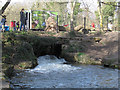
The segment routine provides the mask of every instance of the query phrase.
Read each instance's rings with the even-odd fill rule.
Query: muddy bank
[[[85,35],[78,32],[74,32],[76,33],[71,35],[73,36],[72,38],[67,36],[67,38],[64,37],[63,40],[67,41],[67,42],[63,44],[62,53],[61,57],[62,57],[71,62],[79,63],[84,64],[92,64],[103,65],[109,67],[116,68],[120,69],[120,65],[118,55],[119,51],[118,53],[119,41],[118,32],[112,31],[114,32],[101,32],[103,33],[97,32],[86,34]]]

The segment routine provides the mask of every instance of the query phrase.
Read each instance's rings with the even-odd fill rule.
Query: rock
[[[94,37],[94,41],[97,42],[99,42],[103,39],[100,37]]]
[[[58,30],[57,24],[54,18],[55,17],[49,17],[46,21],[46,26],[45,30],[50,32],[54,32],[52,31],[56,32],[57,28]]]
[[[116,54],[107,56],[102,59],[102,64],[105,65],[110,66],[114,66],[119,64],[119,59],[117,53]]]
[[[13,77],[15,74],[14,66],[10,66],[4,71],[3,71],[6,77],[7,76],[9,78]]]
[[[61,57],[65,59],[66,61],[71,62],[75,62],[75,58],[74,57],[75,53],[66,53],[62,52]]]
[[[75,27],[74,30],[79,31],[83,29],[83,26],[81,25],[79,25]]]

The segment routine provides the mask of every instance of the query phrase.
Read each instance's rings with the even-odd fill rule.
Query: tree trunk
[[[8,6],[10,4],[11,0],[7,0],[7,1],[0,11],[0,15],[2,15],[3,14],[5,10]]]
[[[120,31],[120,7],[118,7],[118,31]],[[120,2],[118,2],[118,6],[120,6]]]
[[[86,28],[89,29],[90,28],[89,23],[89,8],[86,8],[87,15],[86,16]]]
[[[74,9],[76,2],[74,0],[73,4],[71,1],[71,15],[70,26],[70,30],[73,31],[74,31],[73,21]]]
[[[99,9],[100,21],[100,29],[102,32],[103,28],[103,20],[101,7],[101,0],[98,0],[99,4]]]

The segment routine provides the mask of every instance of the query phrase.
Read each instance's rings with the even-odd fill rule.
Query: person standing
[[[23,8],[20,13],[20,22],[21,20],[20,30],[21,32],[22,26],[24,31],[25,31],[25,27],[26,17],[24,10],[24,8]]]
[[[113,26],[111,21],[108,25],[108,29],[111,30],[112,30]]]
[[[3,16],[2,17],[1,23],[2,25],[2,31],[4,32],[5,31],[5,27],[6,17],[5,15]]]
[[[92,23],[92,26],[95,30],[95,25],[96,24]]]
[[[16,23],[16,28],[18,32],[19,26],[19,21]]]

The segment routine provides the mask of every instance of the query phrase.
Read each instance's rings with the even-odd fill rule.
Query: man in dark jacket
[[[25,28],[26,16],[24,12],[24,9],[22,9],[20,13],[20,22],[21,20],[20,31],[21,31],[23,25],[23,30],[25,30]]]

